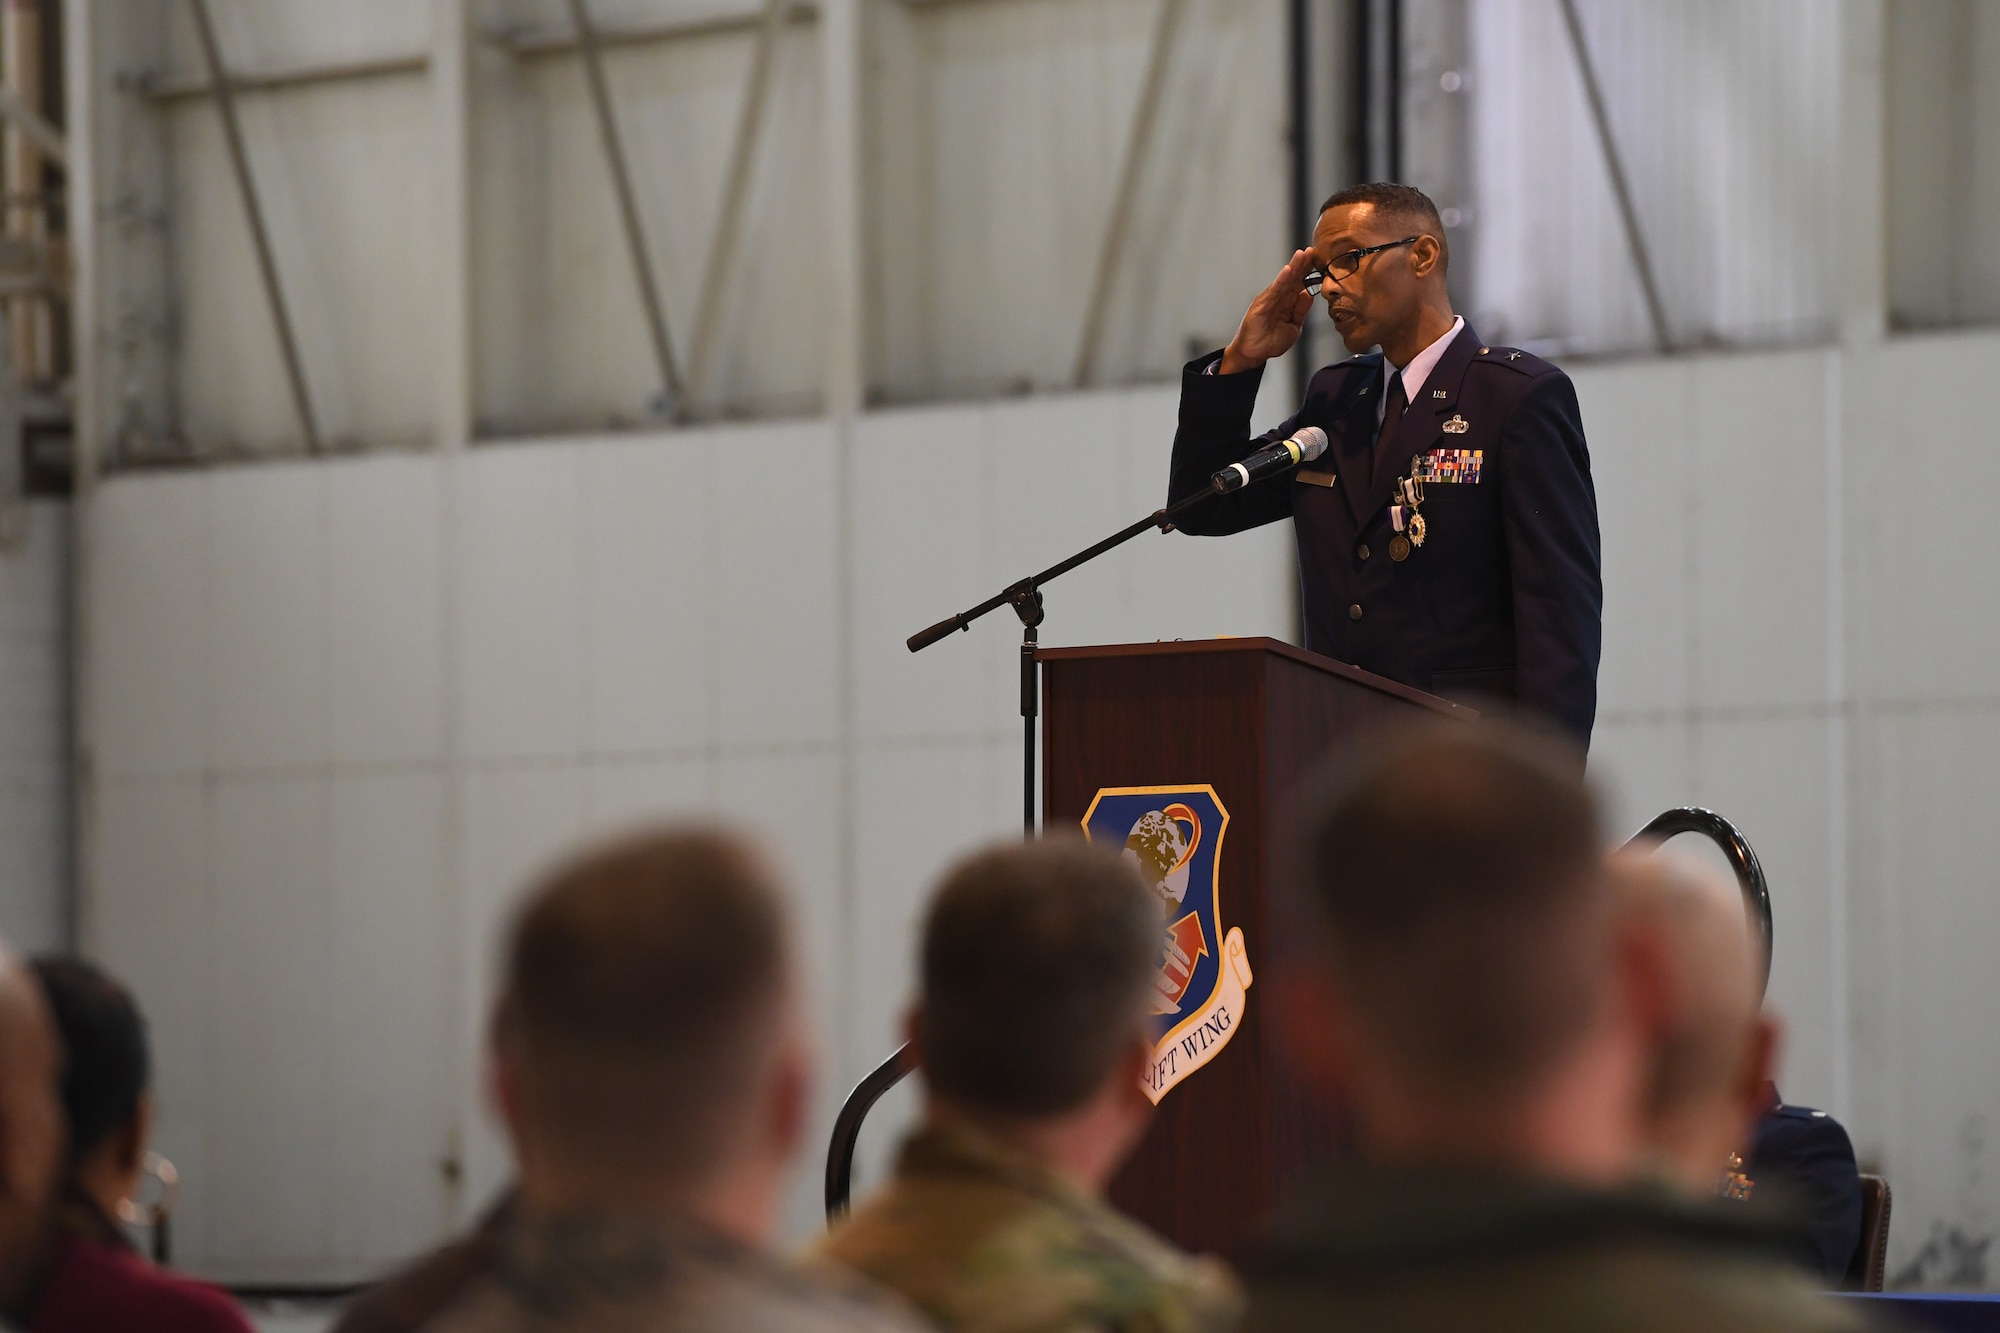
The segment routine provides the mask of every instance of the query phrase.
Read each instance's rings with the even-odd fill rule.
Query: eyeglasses
[[[1351,250],[1337,255],[1325,266],[1317,266],[1309,273],[1305,290],[1312,295],[1318,296],[1328,281],[1338,283],[1356,272],[1364,258],[1373,254],[1414,243],[1420,236],[1411,236],[1402,239],[1370,247]]]

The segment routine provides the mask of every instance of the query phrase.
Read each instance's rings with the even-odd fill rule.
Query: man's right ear
[[[902,1025],[903,1039],[908,1049],[906,1063],[906,1067],[914,1070],[922,1067],[921,1018],[921,1006],[913,1004],[905,1012]]]
[[[1420,235],[1409,249],[1409,265],[1417,278],[1425,277],[1435,270],[1443,257],[1443,248],[1435,237],[1426,233]]]

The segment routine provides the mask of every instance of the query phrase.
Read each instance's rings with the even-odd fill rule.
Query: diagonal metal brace
[[[276,329],[294,407],[308,454],[319,454],[322,444],[307,385],[301,357],[237,115],[233,80],[222,58],[207,0],[188,0],[224,132],[225,142],[244,208],[259,272]]]
[[[662,385],[663,416],[679,417],[685,409],[683,384],[674,359],[663,308],[627,162],[610,99],[599,37],[583,0],[567,0],[582,57],[588,91],[615,194],[620,219]]]
[[[1590,56],[1575,0],[1558,0],[1586,98],[1642,295],[1657,346],[1663,352],[1674,350],[1671,331],[1637,209],[1612,128],[1593,61]]]

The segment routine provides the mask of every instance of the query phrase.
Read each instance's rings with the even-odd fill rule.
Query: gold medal
[[[1393,536],[1389,543],[1389,551],[1392,561],[1401,562],[1407,560],[1411,550],[1411,544],[1408,538],[1399,533]]]
[[[1426,533],[1426,523],[1420,512],[1412,512],[1409,519],[1408,532],[1409,541],[1412,546],[1421,547],[1425,539]]]

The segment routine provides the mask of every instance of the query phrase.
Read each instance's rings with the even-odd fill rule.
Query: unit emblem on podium
[[[1144,1078],[1145,1092],[1156,1105],[1172,1087],[1214,1058],[1233,1036],[1242,1019],[1252,975],[1241,928],[1223,928],[1219,896],[1220,854],[1229,816],[1210,786],[1105,788],[1097,793],[1082,820],[1086,836],[1095,844],[1120,848],[1158,895],[1162,906],[1161,964],[1153,994],[1153,1060]]]

